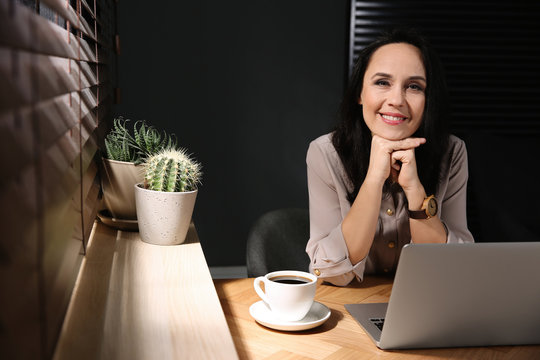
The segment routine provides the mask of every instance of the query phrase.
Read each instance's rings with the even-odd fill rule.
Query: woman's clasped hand
[[[366,177],[366,181],[372,180],[378,181],[382,184],[389,178],[394,182],[398,183],[404,189],[411,189],[415,187],[421,185],[417,172],[415,154],[415,149],[426,142],[426,138],[408,138],[401,140],[389,140],[377,135],[373,135],[371,146],[370,163]]]

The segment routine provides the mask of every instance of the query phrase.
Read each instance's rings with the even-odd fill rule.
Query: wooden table
[[[194,227],[190,227],[185,243],[175,246],[157,246],[142,242],[137,232],[118,231],[96,222],[69,306],[54,356],[54,360],[73,359],[81,360],[112,359],[147,360],[188,359],[239,359]]]
[[[253,289],[253,279],[213,280],[240,359],[302,360],[315,359],[335,360],[378,359],[434,359],[438,358],[467,359],[540,359],[540,346],[511,346],[460,348],[383,351],[377,348],[363,330],[344,308],[344,304],[362,302],[387,302],[391,292],[392,280],[387,278],[367,277],[363,283],[356,283],[342,288],[319,283],[316,295],[316,300],[328,306],[333,313],[327,322],[317,328],[300,332],[282,332],[269,329],[258,324],[249,314],[249,306],[260,299]]]

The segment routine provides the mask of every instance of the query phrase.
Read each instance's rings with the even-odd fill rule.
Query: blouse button
[[[316,276],[320,276],[321,273],[319,269],[315,269],[314,272],[314,273]]]
[[[388,245],[389,248],[393,249],[395,246],[395,242],[389,242]]]
[[[389,208],[389,209],[386,210],[387,215],[392,216],[393,216],[394,212],[393,210]]]

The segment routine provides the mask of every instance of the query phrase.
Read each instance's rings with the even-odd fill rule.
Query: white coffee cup
[[[280,320],[289,321],[298,321],[305,317],[309,311],[313,303],[316,290],[317,280],[316,276],[306,272],[290,270],[270,272],[264,276],[257,277],[254,281],[254,287],[256,292],[270,309],[273,315]],[[259,284],[264,283],[264,292]]]

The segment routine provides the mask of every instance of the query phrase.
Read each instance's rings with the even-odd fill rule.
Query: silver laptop
[[[346,308],[365,330],[380,349],[392,349],[479,346],[540,344],[540,242],[530,242],[508,243],[445,244],[411,244],[404,247],[399,261],[389,303],[347,304]]]

